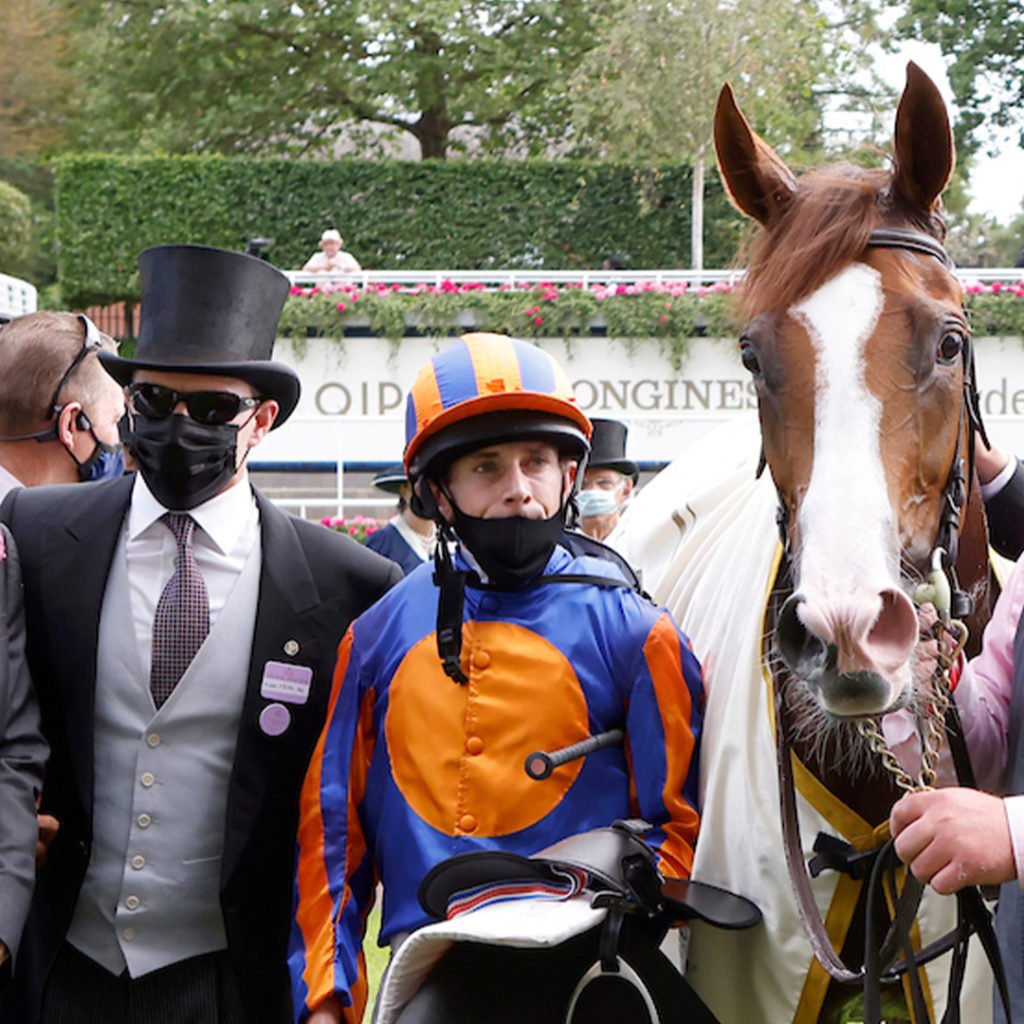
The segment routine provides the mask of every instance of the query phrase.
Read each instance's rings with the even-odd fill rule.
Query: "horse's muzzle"
[[[882,598],[881,613],[872,627],[852,641],[849,629],[829,627],[829,617],[810,614],[803,594],[793,594],[783,605],[776,627],[776,639],[781,656],[789,671],[809,687],[825,712],[839,718],[869,716],[884,713],[899,703],[903,689],[899,678],[910,673],[905,664],[893,664],[892,631],[883,621],[889,617],[903,619],[901,604]],[[883,647],[890,657],[877,660],[872,657],[874,647]],[[905,652],[908,659],[913,645],[912,639]],[[911,627],[916,639],[916,616]],[[808,620],[819,628],[809,629]]]

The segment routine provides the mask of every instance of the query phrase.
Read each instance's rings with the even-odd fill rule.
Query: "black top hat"
[[[275,399],[281,407],[274,426],[280,426],[297,407],[301,384],[294,369],[270,360],[280,314],[291,287],[286,276],[265,261],[238,252],[196,245],[163,245],[146,249],[139,257],[142,313],[141,326],[134,359],[125,359],[103,350],[98,354],[106,370],[122,385],[129,384],[136,369],[147,369],[211,374],[237,378],[251,383],[262,396]]]
[[[389,493],[398,494],[402,485],[408,482],[404,467],[400,462],[389,466],[376,474],[372,481],[373,485]]]
[[[594,430],[591,440],[591,453],[587,463],[587,468],[606,468],[614,470],[632,478],[635,484],[639,478],[639,468],[635,462],[626,458],[625,452],[628,429],[624,423],[615,420],[594,418],[592,422]]]

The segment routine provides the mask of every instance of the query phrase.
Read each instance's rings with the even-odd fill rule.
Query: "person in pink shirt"
[[[995,921],[1015,1018],[1024,1010],[1024,771],[1024,702],[1020,695],[1024,680],[1024,562],[1021,558],[1012,573],[984,633],[982,653],[965,665],[954,693],[978,789],[952,786],[906,795],[893,808],[890,821],[896,852],[917,878],[942,894],[951,894],[971,885],[1002,885]],[[1017,461],[998,453],[987,467],[979,467],[986,499],[1020,473]],[[1002,1021],[1002,1008],[996,1000],[995,1020]],[[1015,532],[1024,532],[1024,523],[1018,519]]]

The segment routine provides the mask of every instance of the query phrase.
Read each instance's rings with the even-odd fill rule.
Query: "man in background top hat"
[[[579,528],[590,537],[604,541],[618,523],[621,513],[632,494],[639,478],[639,469],[636,463],[626,457],[626,444],[628,429],[624,423],[609,419],[593,419],[594,430],[591,454],[587,462],[582,487],[577,499],[579,510]]]
[[[134,359],[101,352],[103,366],[127,391],[132,427],[127,441],[140,472],[89,488],[53,487],[11,492],[0,510],[19,546],[24,576],[28,656],[52,753],[41,806],[62,825],[40,875],[13,983],[0,997],[3,1024],[284,1024],[292,1018],[285,962],[290,915],[297,795],[308,759],[324,718],[337,645],[349,622],[401,577],[396,566],[332,531],[287,516],[251,487],[245,464],[250,451],[294,412],[300,383],[293,370],[269,359],[289,281],[268,263],[237,253],[196,246],[158,246],[140,256],[143,315]]]
[[[398,496],[398,508],[396,513],[384,527],[368,536],[365,546],[398,563],[406,576],[432,558],[436,542],[436,532],[434,523],[415,514],[411,507],[412,487],[407,478],[403,465],[399,463],[386,468],[373,478],[373,484],[380,489]]]

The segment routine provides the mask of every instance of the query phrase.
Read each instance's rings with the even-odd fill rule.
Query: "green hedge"
[[[18,189],[4,181],[0,181],[0,273],[23,277],[27,276],[26,265],[31,239],[31,204],[29,198]]]
[[[305,262],[326,226],[336,226],[361,263],[369,269],[597,268],[609,253],[623,253],[630,268],[687,268],[690,248],[690,171],[683,167],[640,172],[624,166],[571,162],[416,162],[343,160],[332,163],[214,157],[128,157],[82,156],[61,159],[55,173],[59,277],[65,302],[73,305],[137,299],[136,257],[143,248],[158,243],[187,242],[241,249],[249,237],[263,236],[275,240],[268,254],[277,267],[297,269]],[[741,222],[713,178],[705,202],[705,261],[711,267],[728,267],[740,237]]]
[[[539,285],[498,291],[446,288],[399,291],[383,288],[364,291],[355,288],[295,289],[284,307],[278,334],[296,341],[313,336],[341,339],[346,333],[369,331],[397,345],[409,333],[442,337],[470,330],[487,330],[522,338],[587,337],[599,332],[631,344],[642,338],[655,338],[676,368],[683,364],[692,335],[733,336],[742,327],[735,304],[725,285],[709,289],[664,288],[609,290]]]

